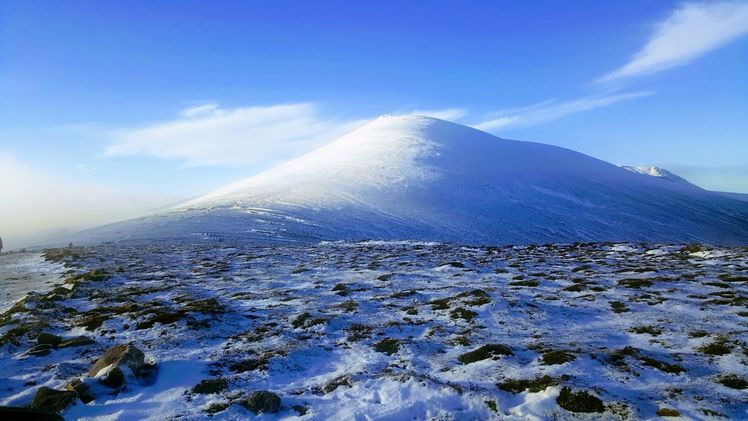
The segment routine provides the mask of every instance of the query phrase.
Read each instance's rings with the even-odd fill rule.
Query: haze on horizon
[[[9,249],[34,245],[60,233],[133,217],[211,190],[304,154],[382,114],[421,114],[458,122],[502,137],[558,145],[620,165],[658,165],[710,190],[748,192],[748,2],[648,2],[551,4],[498,5],[493,2],[474,2],[468,6],[447,2],[429,2],[429,7],[391,2],[306,4],[302,3],[167,3],[105,4],[8,1],[0,6],[0,235]]]

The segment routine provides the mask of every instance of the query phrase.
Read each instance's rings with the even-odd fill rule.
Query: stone
[[[27,355],[36,356],[44,356],[49,354],[53,348],[53,346],[48,344],[40,344],[42,345],[37,345],[33,347],[28,351],[26,353]]]
[[[279,411],[281,404],[281,399],[277,394],[265,390],[261,391],[254,391],[243,404],[246,408],[255,413],[276,413]]]
[[[100,383],[108,387],[115,389],[119,389],[125,385],[126,381],[124,372],[118,367],[114,367],[104,376],[99,379]]]
[[[35,395],[31,405],[31,409],[47,411],[56,414],[61,412],[74,402],[77,396],[75,392],[71,391],[62,391],[53,389],[46,387],[40,387]]]
[[[111,348],[102,355],[93,365],[87,373],[92,376],[96,376],[100,371],[110,366],[122,368],[124,366],[130,369],[136,377],[141,375],[147,369],[145,359],[144,353],[137,348],[129,344],[120,344]]]
[[[0,406],[0,419],[6,421],[26,421],[30,420],[39,421],[64,421],[64,418],[56,414],[41,410],[28,408]]]
[[[54,347],[58,346],[62,342],[62,338],[56,335],[50,333],[42,332],[37,337],[37,345],[50,345]]]

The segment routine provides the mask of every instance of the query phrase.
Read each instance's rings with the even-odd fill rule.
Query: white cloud
[[[656,29],[646,45],[624,66],[602,77],[599,81],[607,81],[656,72],[686,63],[739,37],[748,33],[748,1],[741,1],[686,3],[682,5],[663,21],[656,25]]]
[[[523,127],[541,124],[564,117],[568,115],[608,106],[620,102],[651,95],[651,92],[638,91],[625,93],[592,96],[560,103],[550,100],[526,107],[492,113],[490,117],[471,126],[480,130],[491,131],[508,127]]]
[[[467,115],[467,111],[463,109],[459,108],[448,108],[446,109],[422,110],[414,110],[404,114],[409,115],[426,116],[444,120],[455,121],[461,119]]]
[[[212,103],[183,110],[175,120],[163,122],[140,128],[121,130],[115,134],[116,141],[104,150],[107,156],[143,155],[166,159],[180,160],[189,166],[210,166],[223,165],[234,166],[277,161],[293,157],[325,142],[340,136],[361,124],[357,121],[342,121],[320,118],[314,105],[301,103],[260,107],[245,107],[225,109]]]
[[[62,233],[138,216],[157,206],[161,206],[175,199],[122,192],[95,184],[78,181],[55,174],[51,174],[23,163],[11,155],[0,151],[0,198],[4,198],[0,211],[0,235],[8,248],[16,248],[34,245],[48,240]]]

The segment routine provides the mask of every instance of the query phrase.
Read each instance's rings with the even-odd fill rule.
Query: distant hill
[[[538,243],[588,241],[705,242],[719,244],[748,244],[748,203],[719,193],[706,191],[665,170],[649,167],[620,167],[567,149],[543,144],[501,139],[479,130],[433,118],[409,116],[384,116],[302,157],[265,172],[240,181],[156,215],[92,229],[70,238],[77,242],[113,241],[123,239],[227,237],[261,241],[307,241],[349,239],[410,239],[448,241],[477,244]]]

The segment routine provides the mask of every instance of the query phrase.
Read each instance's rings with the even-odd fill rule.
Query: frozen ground
[[[687,419],[746,419],[748,415],[745,381],[748,376],[748,249],[628,244],[588,244],[486,248],[410,242],[323,243],[316,245],[251,245],[217,241],[201,243],[128,243],[56,252],[49,256],[68,265],[66,286],[28,297],[0,318],[0,405],[27,405],[40,385],[60,389],[89,368],[92,361],[113,345],[131,342],[158,363],[159,373],[151,384],[129,383],[126,391],[69,407],[62,415],[71,419],[157,419],[250,418],[255,415],[240,405],[252,390],[271,390],[283,399],[280,413],[256,416],[260,419],[293,418],[306,411],[303,419],[634,419],[653,419],[671,409]],[[87,334],[95,344],[53,350],[46,356],[25,355],[41,330],[67,337]],[[567,411],[556,400],[567,386],[563,406],[572,408],[584,401],[600,412],[589,414]],[[207,385],[199,394],[192,388],[205,379],[215,380]]]

